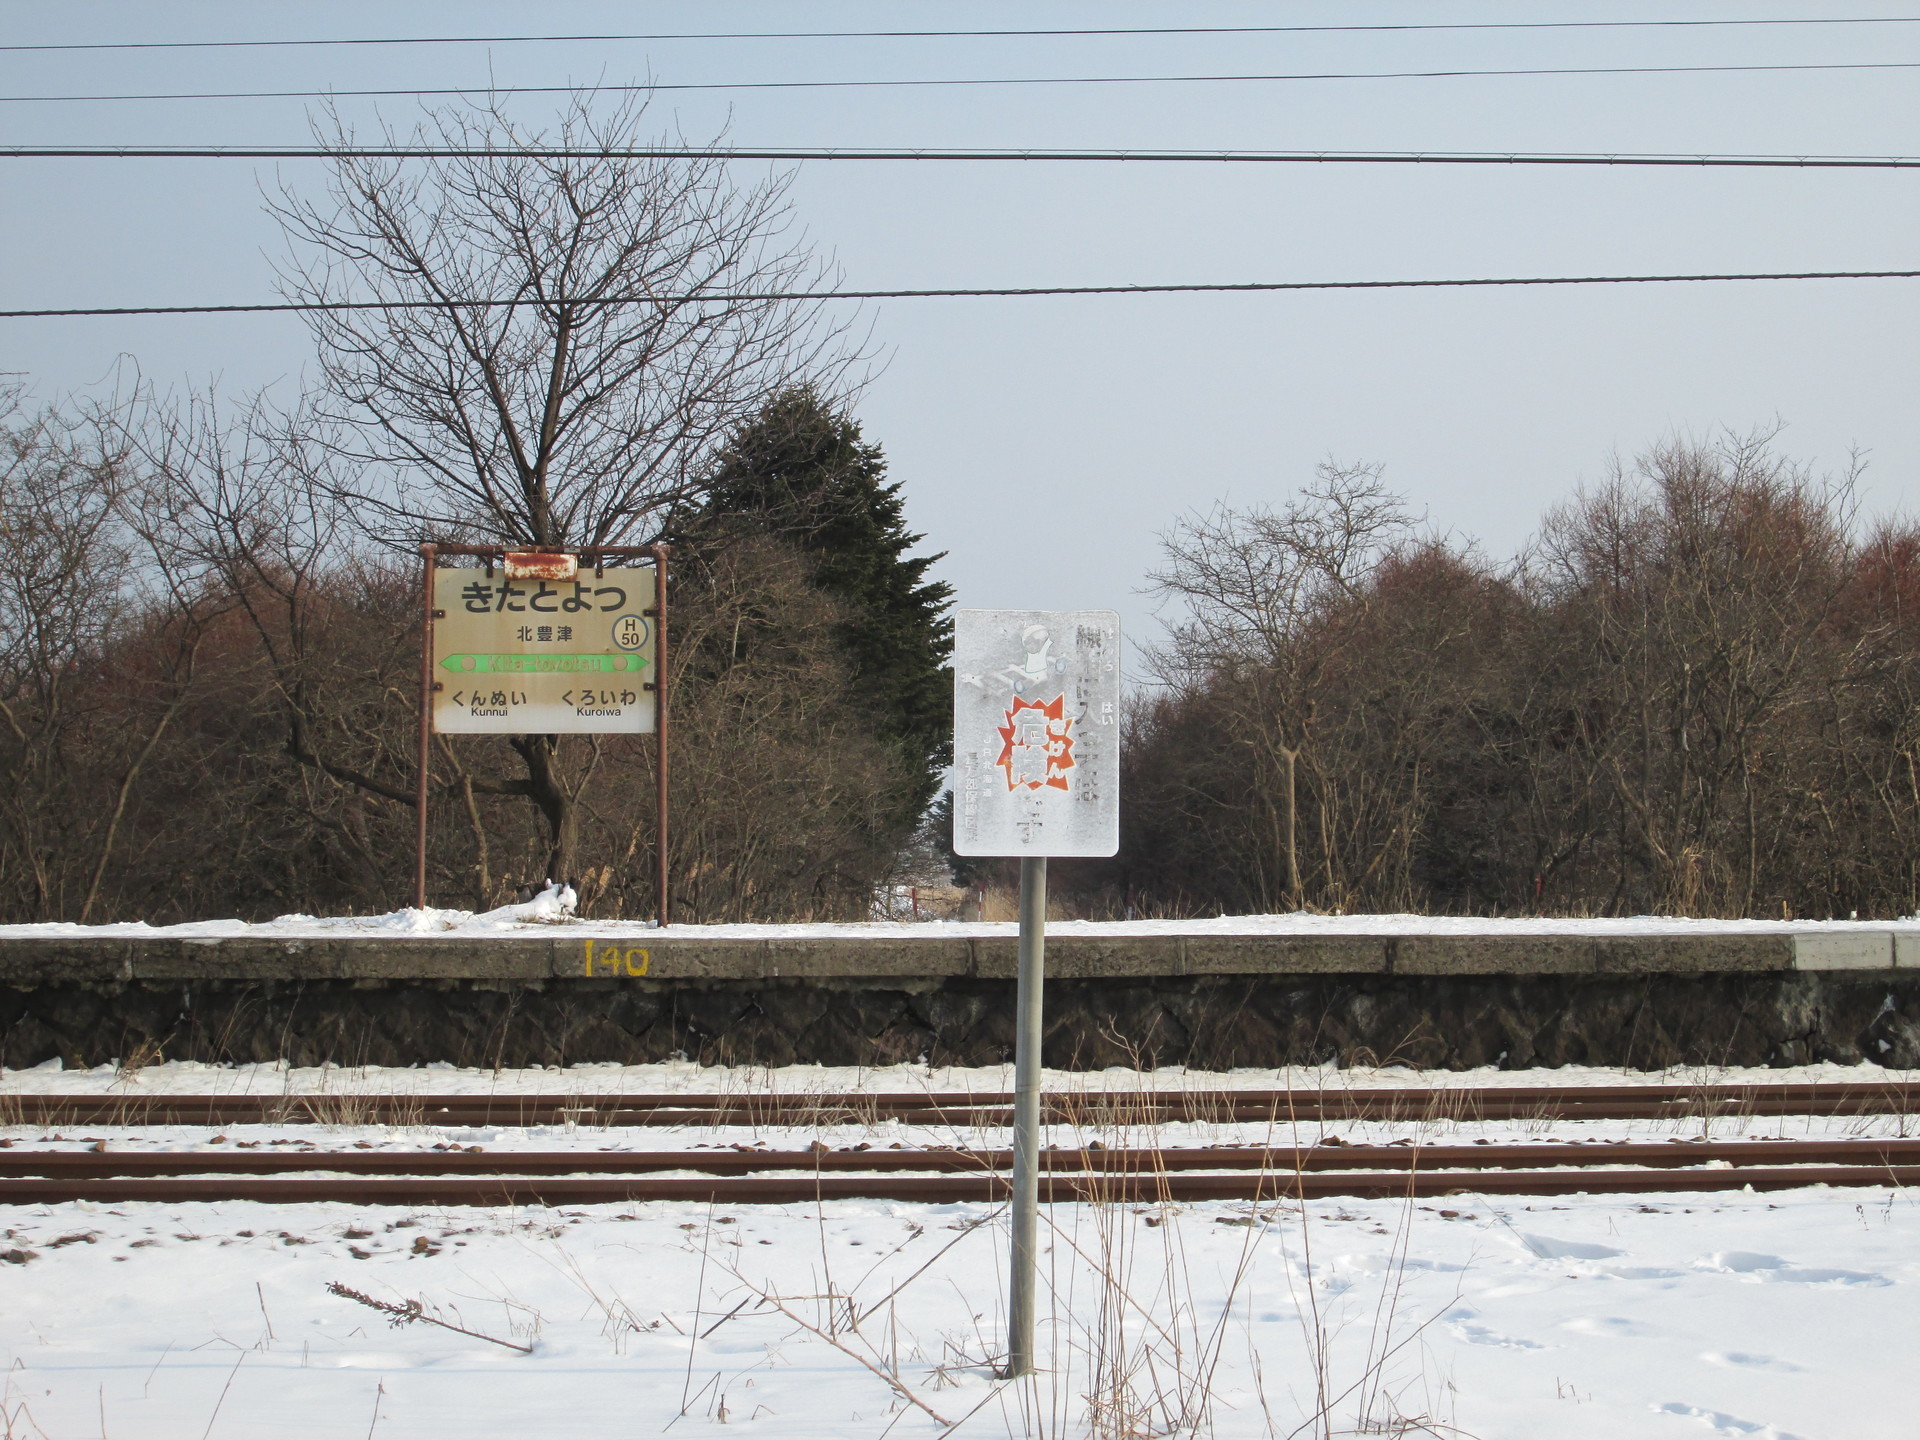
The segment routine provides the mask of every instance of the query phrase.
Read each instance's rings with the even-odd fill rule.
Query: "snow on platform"
[[[0,925],[0,941],[39,939],[306,939],[435,937],[483,939],[552,934],[613,939],[670,938],[689,940],[873,940],[1011,939],[1018,934],[1014,922],[896,921],[765,924],[675,924],[662,931],[652,922],[577,919],[553,905],[536,901],[477,914],[463,909],[407,908],[379,915],[326,917],[292,914],[261,922],[221,919],[155,926],[143,922],[91,925],[58,922]],[[1590,918],[1433,916],[1408,914],[1333,915],[1298,912],[1175,920],[1095,921],[1059,920],[1048,922],[1049,939],[1264,937],[1307,939],[1323,937],[1422,937],[1707,938],[1721,936],[1897,936],[1920,941],[1920,916],[1895,921],[1708,919],[1656,916]]]

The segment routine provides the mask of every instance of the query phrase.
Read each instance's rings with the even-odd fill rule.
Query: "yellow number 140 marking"
[[[631,977],[642,977],[650,972],[650,952],[644,948],[630,948],[623,951],[616,945],[610,943],[597,952],[593,940],[585,940],[585,949],[583,975],[590,977],[596,973],[596,966],[603,967],[605,973],[611,976],[625,975]]]

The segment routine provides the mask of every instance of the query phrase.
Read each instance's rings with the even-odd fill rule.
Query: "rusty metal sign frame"
[[[537,555],[571,556],[576,565],[603,563],[608,560],[652,559],[654,574],[654,605],[645,612],[654,621],[656,641],[656,679],[647,686],[655,695],[657,924],[665,929],[670,919],[668,850],[669,820],[667,576],[669,547],[662,544],[644,546],[519,547],[504,545],[481,546],[427,543],[418,547],[422,560],[422,622],[416,794],[416,853],[414,897],[415,908],[426,909],[429,790],[433,696],[440,686],[433,675],[434,575],[441,557],[468,557],[505,565],[509,556],[524,564],[534,562]]]

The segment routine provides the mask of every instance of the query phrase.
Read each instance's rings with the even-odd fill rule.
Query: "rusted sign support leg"
[[[654,617],[655,630],[656,768],[656,841],[657,924],[663,929],[669,924],[669,818],[668,795],[669,769],[668,727],[669,719],[668,692],[667,581],[668,547],[664,545],[649,546],[655,567],[655,594]]]
[[[416,851],[414,904],[417,909],[426,909],[429,771],[432,725],[434,588],[437,547],[431,543],[420,546],[423,565],[422,584],[422,619],[416,791]]]
[[[1038,1146],[1041,1100],[1041,1060],[1047,872],[1046,857],[1021,858],[1017,992],[1014,1124],[1007,1378],[1027,1375],[1035,1368],[1034,1339],[1037,1278]]]

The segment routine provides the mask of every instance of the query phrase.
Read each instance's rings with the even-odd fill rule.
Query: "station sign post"
[[[1020,858],[1020,879],[1015,1071],[1014,1151],[1006,1376],[1020,1376],[1033,1371],[1037,1260],[1038,1169],[1047,869],[1048,857],[1107,857],[1118,851],[1120,629],[1117,613],[1107,611],[959,610],[955,629],[954,850],[957,855]]]
[[[416,907],[425,908],[429,760],[431,734],[652,733],[656,744],[656,873],[659,924],[668,923],[667,814],[666,580],[667,546],[516,550],[500,547],[422,545],[423,622],[417,789]],[[469,559],[467,566],[442,565],[450,557]]]

